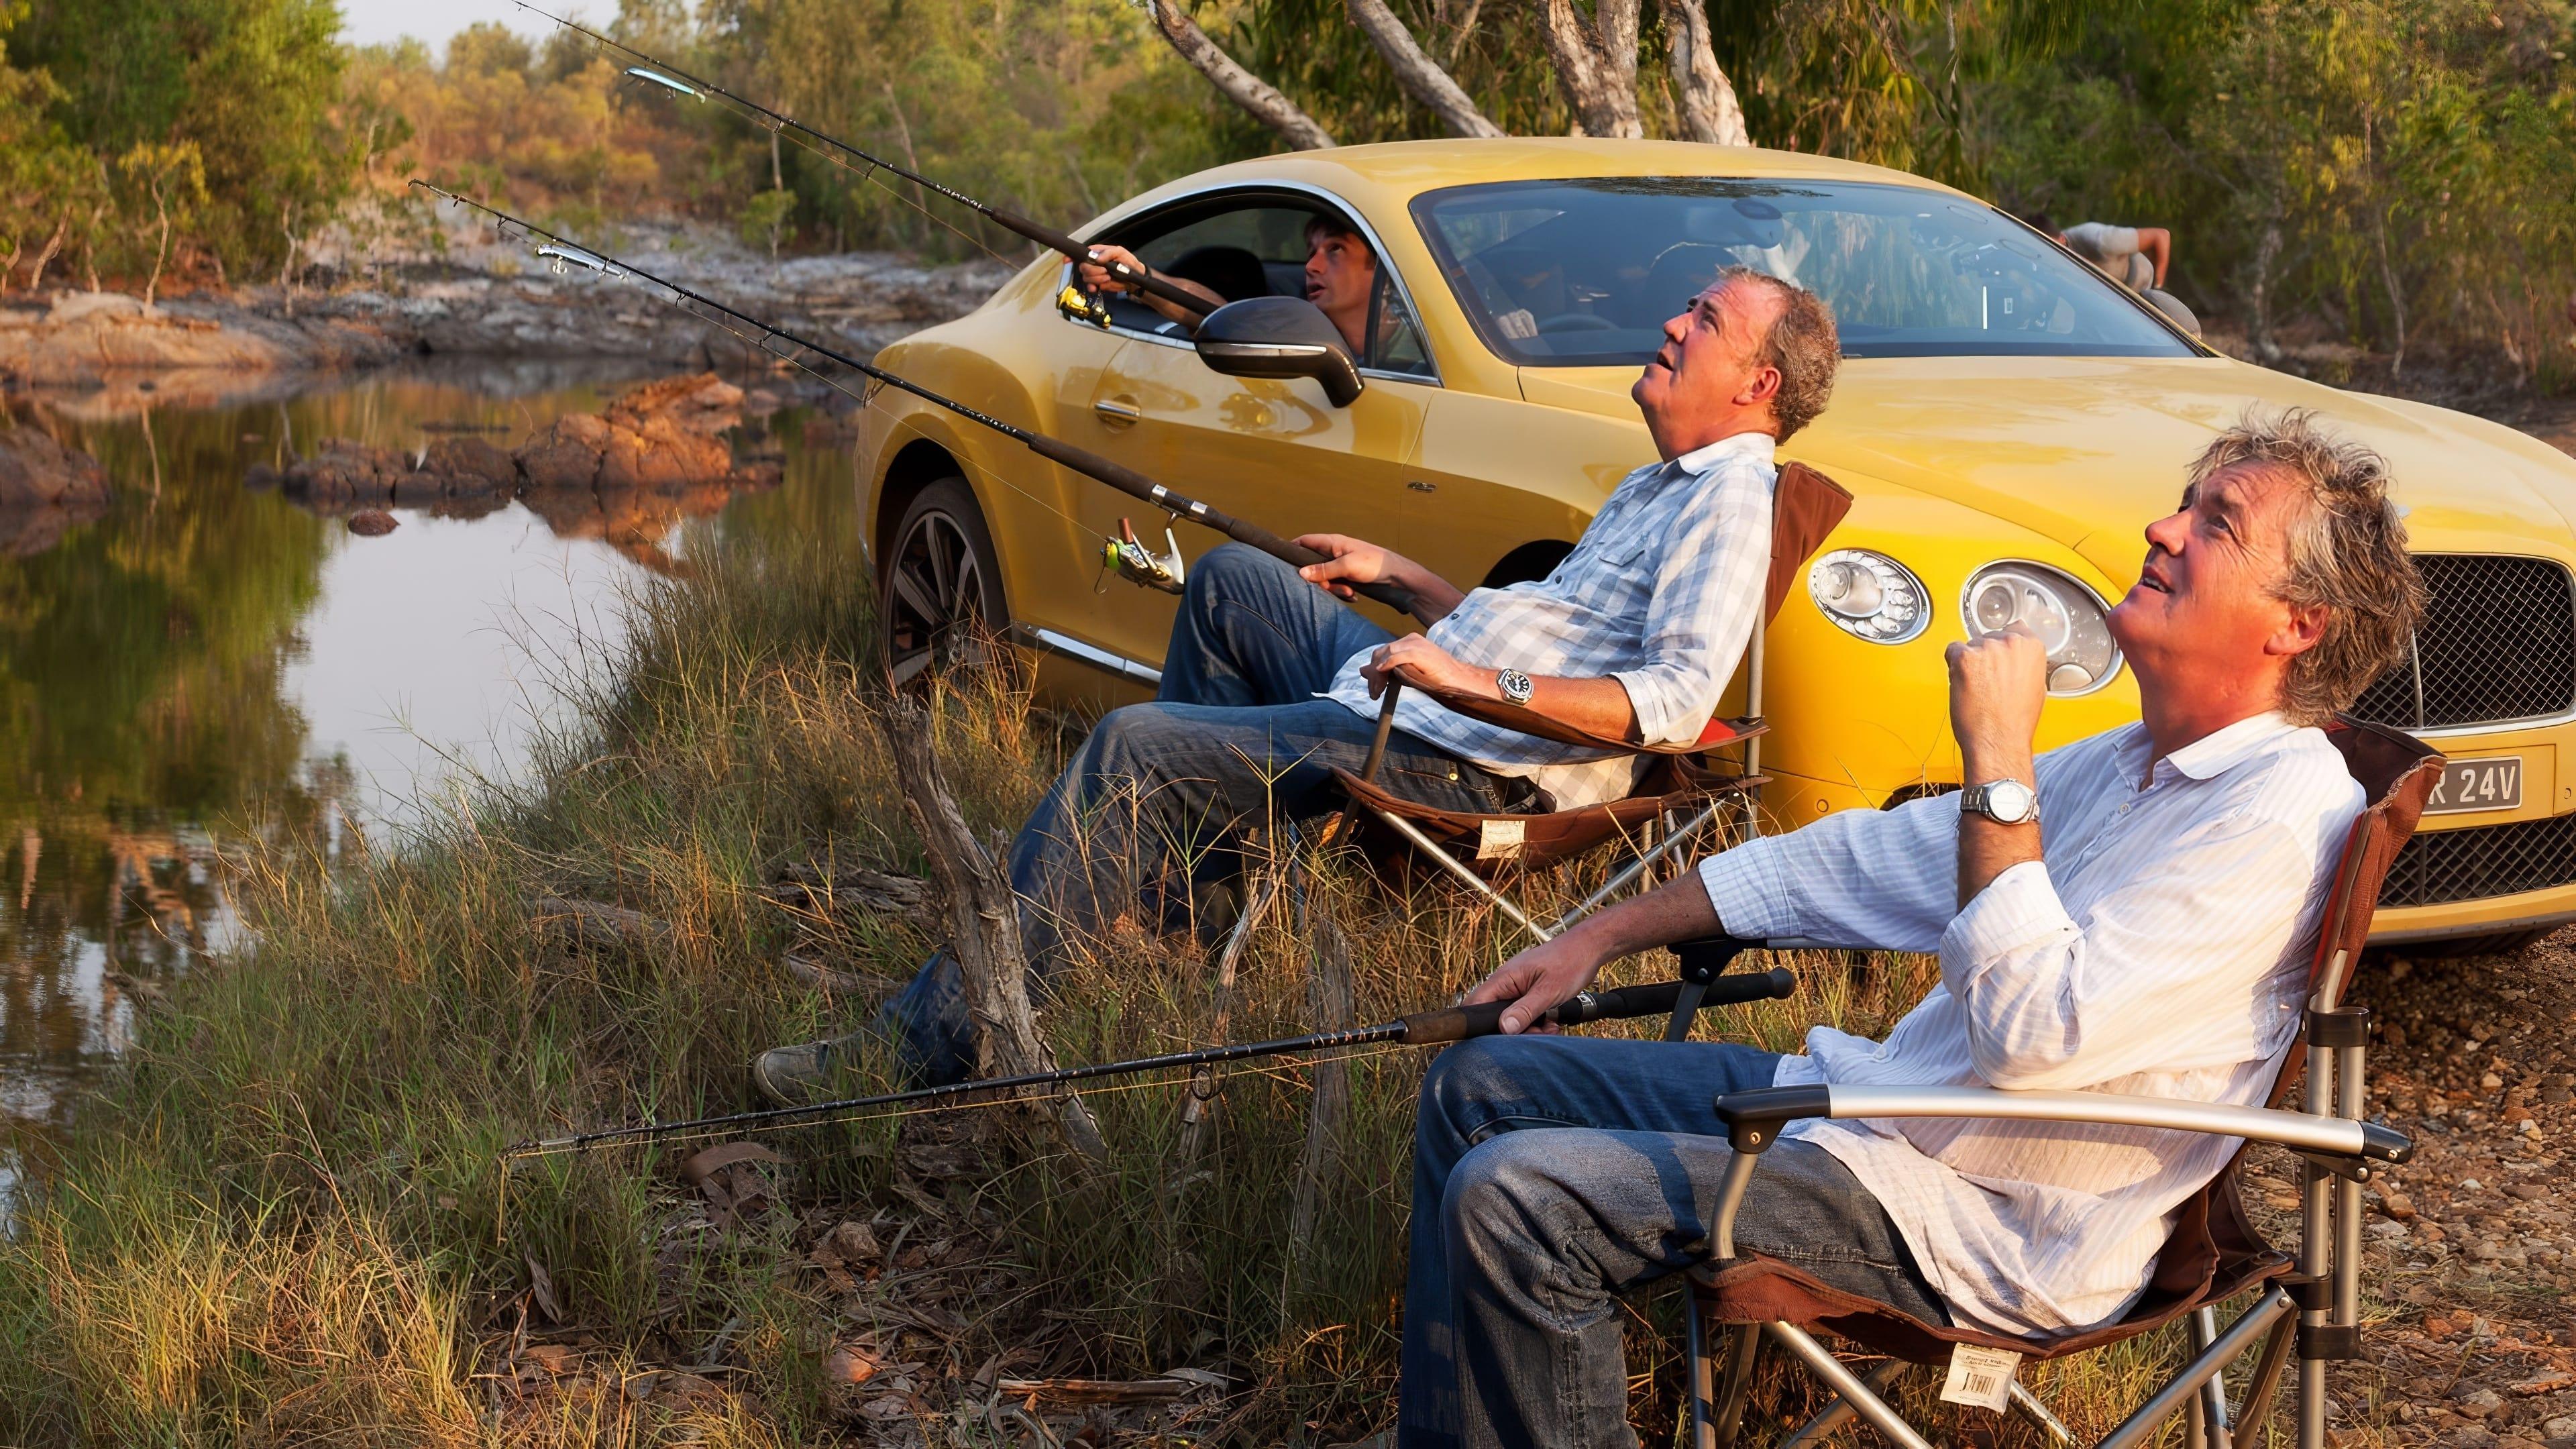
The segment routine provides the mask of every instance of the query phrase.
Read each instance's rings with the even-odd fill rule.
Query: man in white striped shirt
[[[1769,558],[1773,446],[1816,417],[1828,401],[1839,354],[1831,316],[1816,296],[1770,276],[1731,268],[1684,304],[1631,392],[1664,461],[1634,470],[1615,489],[1571,553],[1545,580],[1463,591],[1400,554],[1338,534],[1297,539],[1326,558],[1301,570],[1239,545],[1215,549],[1191,570],[1155,701],[1114,711],[1102,720],[1013,841],[1008,865],[1030,964],[1043,980],[1084,939],[1125,912],[1175,932],[1187,925],[1191,881],[1222,873],[1244,827],[1329,813],[1341,804],[1330,768],[1360,769],[1388,675],[1514,702],[1602,737],[1659,743],[1695,740],[1711,717],[1758,621]],[[1452,810],[1494,812],[1577,807],[1629,794],[1635,758],[1546,740],[1450,714],[1417,691],[1403,695],[1380,779],[1410,799]],[[941,952],[889,1006],[884,1021],[915,1081],[961,1080],[973,1063],[970,1030],[955,964]],[[767,1051],[752,1064],[756,1084],[788,1103],[818,1094],[867,1037],[863,1034]],[[1397,637],[1336,600],[1380,580],[1399,584],[1428,605],[1427,632]]]
[[[1967,789],[1885,811],[1851,811],[1722,853],[1671,886],[1608,911],[1507,963],[1468,998],[1507,1001],[1506,1033],[1587,986],[1603,962],[1652,946],[1707,936],[1794,937],[1939,953],[1942,980],[1881,1044],[1817,1027],[1797,1057],[1735,1047],[1509,1035],[1460,1045],[1438,1061],[1422,1089],[1400,1425],[1404,1445],[1629,1445],[1616,1293],[1703,1254],[1728,1150],[1707,1106],[1716,1091],[1800,1083],[2084,1089],[2260,1106],[2295,1032],[2318,913],[2362,793],[2319,728],[2403,651],[2422,598],[2381,460],[2295,415],[2246,419],[2193,464],[2180,510],[2148,527],[2143,573],[2112,615],[2112,630],[2139,681],[2143,721],[2033,758],[2046,667],[2039,641],[2017,631],[1950,645],[1952,713]],[[1811,1121],[1785,1133],[1754,1177],[1735,1230],[1738,1244],[1920,1317],[2028,1337],[2073,1333],[2117,1317],[2141,1291],[2173,1210],[2224,1167],[2234,1143],[2165,1131],[2031,1121]]]

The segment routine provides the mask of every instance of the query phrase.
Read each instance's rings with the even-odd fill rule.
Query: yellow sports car
[[[1357,235],[1378,260],[1375,304],[1339,318],[1364,382],[1280,376],[1278,358],[1202,356],[1184,326],[1124,296],[1084,298],[1061,258],[1035,261],[975,313],[892,344],[879,363],[1002,419],[1092,450],[1283,535],[1335,531],[1385,542],[1464,586],[1544,576],[1620,477],[1654,453],[1627,391],[1670,315],[1722,265],[1751,265],[1800,282],[1833,305],[1846,356],[1831,409],[1783,450],[1837,479],[1857,500],[1767,634],[1765,810],[1783,825],[1957,784],[1941,651],[1950,640],[2022,619],[2053,643],[2043,747],[2135,718],[2136,690],[2105,629],[2105,609],[2135,582],[2146,523],[2174,507],[2185,462],[2250,403],[2312,407],[2391,458],[2434,598],[2411,662],[2372,688],[2357,712],[2434,740],[2455,762],[2383,894],[2378,940],[2493,944],[2576,917],[2576,757],[2562,780],[2558,750],[2576,742],[2576,462],[2511,430],[2428,405],[2331,389],[2215,355],[2047,239],[1977,199],[1903,173],[1797,154],[1685,144],[1552,138],[1391,144],[1269,157],[1194,174],[1120,205],[1081,233],[1227,298],[1304,295],[1310,238]],[[1112,571],[1102,545],[1133,520],[1132,573],[1179,566],[1220,540],[890,389],[866,412],[858,488],[896,669],[917,670],[980,622],[1041,653],[1041,688],[1103,705],[1143,697],[1156,678],[1175,599]]]

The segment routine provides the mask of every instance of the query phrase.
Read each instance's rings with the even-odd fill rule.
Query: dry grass
[[[745,1106],[744,1061],[759,1048],[840,1028],[851,1009],[777,967],[791,943],[845,970],[899,978],[935,943],[929,921],[840,913],[799,921],[760,898],[778,868],[804,860],[918,869],[918,851],[871,722],[868,600],[842,560],[709,546],[698,577],[650,585],[619,657],[592,661],[576,731],[547,741],[526,787],[487,786],[398,846],[325,858],[316,842],[282,841],[241,868],[258,946],[184,985],[87,1119],[0,1256],[0,1442],[19,1444],[1020,1442],[970,1376],[1016,1346],[1009,1372],[1127,1376],[1185,1363],[1217,1366],[1237,1382],[1215,1438],[1260,1443],[1354,1438],[1389,1416],[1416,1050],[1353,1059],[1352,1108],[1309,1252],[1286,1241],[1314,1067],[1282,1062],[1228,1078],[1210,1151],[1184,1182],[1171,1169],[1183,1093],[1171,1082],[1093,1097],[1115,1161],[1092,1179],[998,1115],[971,1131],[878,1121],[782,1133],[776,1208],[719,1214],[678,1185],[672,1150],[622,1149],[496,1167],[503,1146],[544,1130]],[[1460,989],[1520,945],[1508,925],[1439,888],[1398,897],[1324,862],[1314,892],[1356,941],[1357,1016],[1378,1021]],[[1060,1061],[1092,1061],[1209,1041],[1212,996],[1199,952],[1118,931],[1061,982],[1046,1018]],[[806,1258],[820,1223],[935,1216],[973,1242],[978,1288],[940,1309],[960,1322],[928,1337],[825,1285]],[[979,834],[1009,832],[1056,768],[1064,736],[1007,687],[940,699],[940,749]],[[1789,1050],[1811,1020],[1877,1032],[1931,983],[1927,962],[1809,960],[1798,998],[1732,1013],[1702,1030]],[[1247,950],[1229,1035],[1281,1035],[1308,1024],[1307,939],[1277,910]],[[891,1356],[923,1343],[936,1358],[903,1414],[856,1421],[823,1380],[829,1350],[868,1334]],[[2163,1345],[2036,1374],[2079,1431],[2105,1429],[2134,1399]],[[546,895],[614,902],[672,923],[666,941],[576,950],[532,923],[525,902]],[[1640,1309],[1637,1414],[1651,1441],[1672,1418],[1674,1371],[1659,1303]],[[1799,1412],[1805,1390],[1773,1387],[1760,1423]],[[531,1265],[544,1269],[566,1323],[543,1321]],[[972,1167],[923,1177],[920,1154],[955,1149]]]

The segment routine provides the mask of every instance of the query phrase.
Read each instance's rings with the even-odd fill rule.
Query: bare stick
[[[975,1026],[979,1077],[1018,1076],[1055,1070],[1052,1055],[1041,1038],[1026,987],[1026,959],[1018,928],[1018,903],[1004,876],[963,819],[932,743],[932,722],[926,709],[899,693],[886,702],[880,724],[932,866],[949,903],[954,949]],[[1106,1148],[1096,1123],[1078,1096],[1058,1096],[1054,1115],[1068,1143],[1089,1163],[1106,1161]]]
[[[1213,996],[1212,1040],[1222,1043],[1229,1039],[1231,998],[1241,954],[1277,892],[1275,878],[1265,873],[1254,885],[1241,916],[1222,949],[1217,962]],[[1193,1072],[1183,1110],[1172,1180],[1177,1193],[1194,1170],[1216,1109],[1217,1076],[1212,1067]]]

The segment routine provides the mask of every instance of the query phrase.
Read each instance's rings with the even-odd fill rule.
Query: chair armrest
[[[2240,1138],[2280,1145],[2300,1152],[2357,1161],[2407,1162],[2414,1146],[2406,1135],[2375,1123],[2278,1110],[2094,1092],[2046,1091],[2013,1092],[1969,1087],[1872,1087],[1811,1085],[1766,1088],[1720,1094],[1713,1105],[1738,1152],[1765,1151],[1783,1124],[1798,1119],[1972,1118],[2067,1122],[2157,1128]]]

